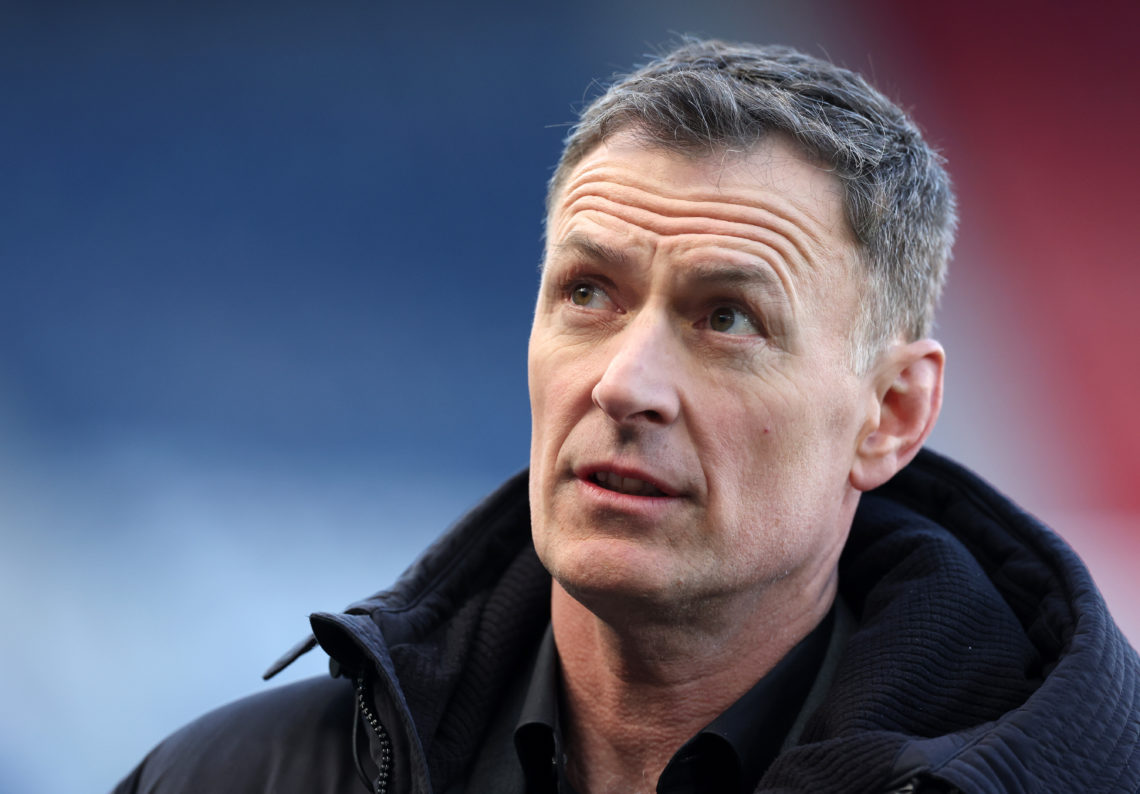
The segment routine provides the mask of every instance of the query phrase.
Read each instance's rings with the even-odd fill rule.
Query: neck
[[[553,583],[552,624],[560,659],[566,708],[564,726],[570,759],[569,774],[576,789],[582,792],[654,792],[657,779],[677,749],[746,692],[823,619],[835,596],[835,578],[832,574],[818,591],[821,596],[806,603],[801,597],[782,603],[766,597],[761,603],[709,611],[679,621],[675,613],[666,621],[608,614],[603,618],[570,595],[558,582]]]

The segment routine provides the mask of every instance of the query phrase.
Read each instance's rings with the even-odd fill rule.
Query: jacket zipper
[[[387,794],[391,767],[391,742],[388,733],[367,702],[365,680],[361,674],[356,680],[356,695],[359,708],[366,721],[379,741],[380,755],[378,762],[378,771],[373,786],[374,794]]]

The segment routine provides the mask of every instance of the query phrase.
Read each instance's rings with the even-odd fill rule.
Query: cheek
[[[570,360],[558,353],[545,354],[542,348],[532,348],[529,358],[529,386],[532,418],[531,465],[533,469],[544,464],[552,464],[565,440],[576,424],[592,405],[591,394],[592,386],[587,376],[585,362]]]
[[[783,478],[781,458],[787,453],[781,447],[783,429],[774,420],[765,405],[736,399],[722,400],[722,410],[705,423],[700,438],[696,439],[707,485],[710,508],[721,515],[720,521],[730,524],[749,524],[758,509],[770,514],[774,496],[780,492],[780,482]]]
[[[532,336],[528,356],[528,383],[532,424],[532,451],[539,447],[539,439],[548,417],[552,414],[553,407],[550,403],[551,393],[556,393],[551,382],[552,373],[549,359]]]
[[[795,526],[803,522],[805,509],[818,502],[828,489],[829,472],[835,451],[829,441],[830,435],[814,412],[803,407],[790,411],[777,410],[785,404],[777,399],[725,401],[736,406],[735,410],[720,412],[704,441],[709,454],[703,457],[710,488],[710,500],[726,513],[726,519],[743,528],[757,521],[768,526]]]

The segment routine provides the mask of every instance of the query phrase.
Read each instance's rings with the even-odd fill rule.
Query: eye
[[[722,306],[714,308],[708,318],[708,328],[719,333],[743,335],[757,335],[761,333],[761,328],[746,314],[733,306]]]
[[[585,282],[578,282],[570,286],[568,293],[570,302],[577,306],[587,308],[601,308],[612,302],[603,290],[592,284]]]

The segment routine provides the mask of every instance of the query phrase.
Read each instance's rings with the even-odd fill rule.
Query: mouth
[[[623,476],[610,471],[600,470],[590,474],[587,479],[592,483],[604,489],[627,495],[650,497],[664,497],[669,495],[649,481],[636,478]]]

